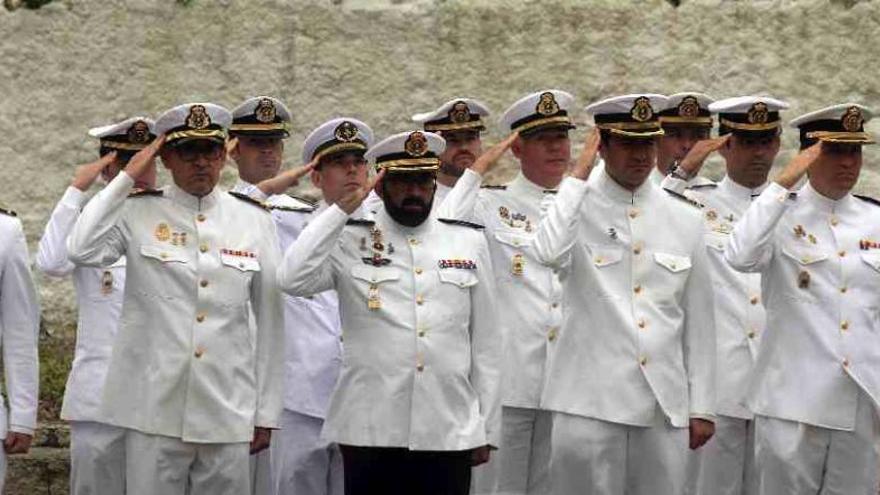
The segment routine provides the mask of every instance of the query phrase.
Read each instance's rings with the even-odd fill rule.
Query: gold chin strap
[[[434,124],[426,123],[424,127],[426,131],[444,131],[463,130],[486,127],[480,118],[479,120],[460,123]]]
[[[227,135],[225,130],[185,130],[171,133],[166,135],[166,143],[185,138],[217,138],[221,140],[226,140]]]
[[[847,132],[825,131],[813,131],[806,134],[806,138],[816,139],[825,142],[848,144],[875,144],[876,142],[872,136],[866,132]]]
[[[376,165],[377,170],[387,169],[390,172],[398,173],[403,172],[417,172],[434,171],[438,170],[440,166],[440,162],[438,158],[417,158],[415,159],[403,159],[381,162]]]
[[[752,124],[735,122],[721,118],[719,120],[721,124],[732,129],[751,131],[760,131],[776,129],[780,127],[781,121],[777,121],[760,124]]]
[[[313,155],[312,159],[319,159],[327,155],[342,151],[353,150],[366,150],[367,148],[365,145],[357,142],[349,142],[345,143],[338,143],[334,145],[328,147]]]
[[[705,126],[711,127],[713,125],[713,121],[712,117],[695,117],[691,118],[687,117],[667,116],[660,116],[659,120],[661,124],[678,124],[682,125]]]
[[[631,131],[615,128],[607,128],[606,130],[615,135],[632,138],[651,138],[661,136],[663,136],[665,133],[663,129],[656,129],[648,131]],[[603,127],[597,126],[601,129]]]
[[[567,116],[559,116],[555,117],[551,117],[537,120],[526,123],[512,130],[517,131],[521,133],[528,130],[538,127],[550,124],[567,124],[571,125],[571,119]]]
[[[236,124],[232,124],[229,129],[233,131],[267,131],[278,130],[289,131],[290,127],[289,123],[285,122],[280,123],[262,124],[250,124],[244,123]]]
[[[139,151],[146,147],[149,143],[143,144],[134,144],[122,142],[113,141],[101,140],[100,145],[101,147],[114,149],[135,151]]]

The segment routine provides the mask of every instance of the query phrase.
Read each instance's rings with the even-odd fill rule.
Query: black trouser
[[[413,451],[403,448],[363,447],[340,445],[343,460],[345,495],[468,495],[471,477],[471,451]]]

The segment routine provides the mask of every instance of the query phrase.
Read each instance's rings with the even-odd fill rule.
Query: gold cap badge
[[[273,123],[276,118],[276,109],[274,103],[269,98],[262,98],[258,103],[253,114],[256,120],[262,123]]]
[[[470,119],[470,111],[466,102],[459,102],[455,103],[449,112],[449,118],[451,122],[458,124],[468,122]]]
[[[193,105],[185,122],[186,126],[192,129],[204,129],[211,125],[211,120],[204,105]]]
[[[700,107],[698,101],[694,96],[688,96],[683,98],[678,107],[678,113],[680,117],[687,118],[695,118],[699,116]]]
[[[344,121],[338,125],[334,131],[334,135],[337,140],[344,142],[350,142],[354,141],[357,137],[359,133],[359,129],[356,125],[349,121]]]
[[[130,143],[137,144],[145,143],[149,141],[149,128],[147,123],[142,120],[139,120],[130,126],[127,132],[127,136]]]
[[[752,106],[748,112],[747,115],[748,122],[751,124],[763,124],[767,123],[769,116],[768,108],[766,104],[762,102],[755,102]]]
[[[646,97],[643,96],[636,99],[630,113],[633,119],[638,122],[644,122],[650,120],[654,114],[653,108],[651,107],[650,100]]]
[[[407,154],[411,156],[418,157],[425,155],[428,150],[428,144],[427,139],[423,133],[417,131],[410,134],[405,143],[404,148]]]
[[[560,111],[558,103],[556,102],[554,94],[550,92],[545,92],[540,95],[536,109],[536,113],[546,116],[554,115]]]
[[[854,106],[847,109],[841,119],[843,128],[848,132],[858,132],[862,127],[864,120],[861,110],[857,107]]]

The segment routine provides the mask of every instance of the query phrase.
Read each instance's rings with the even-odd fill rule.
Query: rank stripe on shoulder
[[[506,190],[508,186],[504,185],[497,185],[485,184],[480,186],[481,189],[500,190]]]
[[[18,213],[13,210],[0,206],[0,214],[4,214],[10,216],[15,217],[19,216],[16,214]]]
[[[160,189],[144,189],[140,190],[135,190],[129,193],[128,197],[131,198],[143,197],[156,196],[163,196],[164,192]]]
[[[376,224],[373,220],[365,219],[350,219],[346,221],[346,225],[361,226],[372,226]]]
[[[858,194],[854,194],[853,196],[861,200],[872,204],[876,206],[880,206],[880,200],[879,200],[875,198],[863,195]]]
[[[478,224],[462,220],[443,218],[436,219],[441,222],[446,224],[455,225],[472,228],[474,229],[481,230],[485,228],[483,225]]]
[[[312,207],[317,208],[317,203],[308,199],[304,198],[300,196],[296,196],[291,194],[286,194],[287,196],[304,203]]]
[[[272,205],[266,204],[266,207],[271,210],[274,210],[290,212],[311,213],[315,211],[317,207],[307,207],[279,205]]]
[[[711,189],[716,188],[718,187],[717,183],[707,183],[703,184],[697,184],[689,186],[685,189],[693,190],[706,189]]]
[[[228,191],[228,194],[238,199],[251,204],[260,208],[265,211],[270,211],[268,207],[264,203],[244,194],[237,192],[232,191]]]
[[[671,196],[688,203],[697,208],[704,208],[704,205],[694,200],[674,191],[667,189],[663,190]]]

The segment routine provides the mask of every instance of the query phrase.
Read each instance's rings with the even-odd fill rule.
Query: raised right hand
[[[576,178],[582,180],[587,180],[595,164],[596,159],[601,141],[601,136],[598,128],[593,128],[586,136],[584,147],[581,152],[576,163],[571,171],[571,175]]]
[[[362,186],[347,192],[343,194],[341,198],[336,203],[343,211],[350,215],[359,208],[364,200],[385,175],[385,170],[383,169]]]
[[[682,160],[679,165],[683,172],[690,177],[696,176],[699,172],[705,161],[711,153],[716,151],[722,147],[730,138],[731,133],[721,137],[697,141]]]
[[[106,154],[94,162],[76,167],[73,180],[71,185],[81,191],[86,192],[105,168],[115,161],[117,154],[115,151]]]
[[[273,177],[260,182],[257,186],[261,191],[268,196],[284,193],[288,189],[297,185],[301,178],[312,171],[317,165],[319,158],[316,158],[306,165],[301,167],[297,167],[284,171]]]
[[[787,189],[792,189],[804,175],[817,161],[822,152],[822,142],[820,141],[813,145],[799,152],[786,166],[780,174],[776,177],[775,182]]]
[[[494,167],[500,157],[509,149],[513,142],[518,136],[518,132],[513,132],[505,139],[491,147],[484,153],[480,155],[470,167],[472,171],[482,176]]]
[[[132,178],[136,178],[141,177],[154,162],[154,160],[165,140],[164,134],[157,138],[144,148],[136,153],[131,159],[126,166],[124,172]]]

